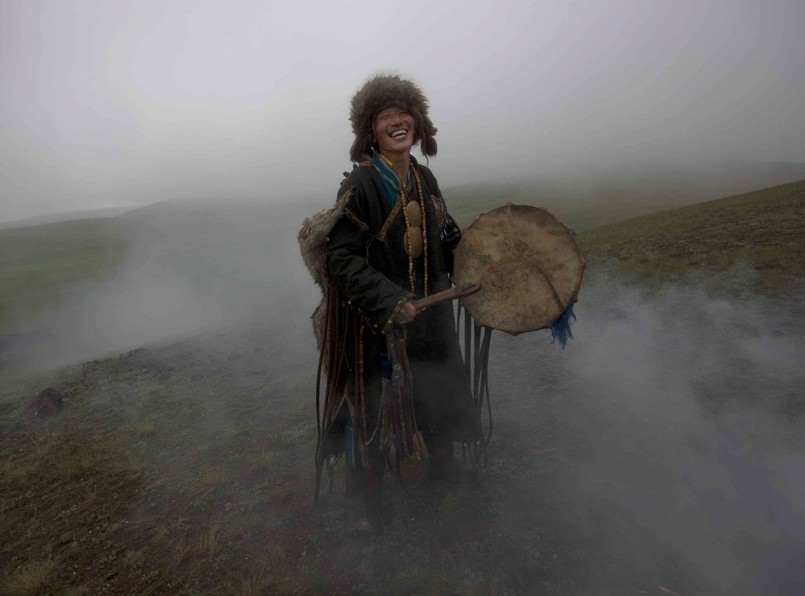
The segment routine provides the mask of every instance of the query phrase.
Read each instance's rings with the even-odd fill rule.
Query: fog
[[[187,200],[150,205],[114,218],[109,225],[116,226],[128,245],[124,260],[103,278],[65,286],[58,297],[58,305],[20,326],[0,344],[0,369],[41,369],[116,354],[131,349],[255,323],[264,326],[276,325],[287,337],[298,337],[320,295],[303,264],[295,236],[304,218],[317,208],[306,202],[276,204],[243,200],[224,206],[218,201]]]
[[[465,523],[467,534],[454,537],[471,572],[491,574],[511,593],[658,593],[659,587],[680,594],[799,593],[805,585],[800,559],[805,549],[805,487],[801,472],[805,459],[802,435],[805,346],[805,305],[758,298],[715,298],[694,286],[670,286],[651,294],[592,264],[576,307],[575,337],[563,351],[545,330],[513,338],[497,331],[493,336],[490,377],[495,429],[489,449],[489,469],[476,494],[475,515]],[[255,417],[286,404],[313,404],[317,356],[308,318],[319,296],[301,262],[294,237],[302,217],[312,211],[312,204],[245,203],[231,210],[216,202],[153,205],[117,218],[132,240],[131,257],[111,278],[72,288],[58,308],[36,324],[43,334],[8,350],[15,368],[43,367],[146,347],[145,360],[164,357],[175,367],[198,352],[224,371],[219,391],[195,394],[193,400],[215,400],[211,411],[226,410],[226,398],[262,375],[271,381],[270,397],[255,395]],[[417,557],[407,550],[419,534],[439,537],[445,529],[407,512],[406,493],[390,480],[386,498],[395,511],[387,539],[363,551],[361,569],[369,579],[388,577],[388,557]],[[500,567],[490,572],[479,528],[484,528]],[[227,440],[211,430],[208,440]],[[214,416],[204,424],[223,424]],[[305,504],[310,494],[296,495]]]
[[[220,330],[261,329],[282,344],[282,379],[294,377],[278,394],[312,401],[316,356],[308,318],[318,295],[300,261],[295,236],[303,216],[331,202],[342,171],[349,167],[349,98],[368,76],[381,70],[413,77],[429,96],[440,152],[431,162],[443,187],[513,177],[566,175],[636,163],[711,160],[750,160],[805,163],[804,3],[798,0],[649,3],[636,0],[459,3],[389,2],[136,2],[4,0],[0,13],[0,222],[63,211],[178,201],[116,218],[133,243],[128,259],[111,277],[67,289],[59,305],[0,351],[0,368],[43,368],[190,337],[203,349],[248,352],[252,335],[232,332],[225,347],[214,340]],[[555,593],[636,593],[663,587],[678,593],[802,593],[805,524],[802,438],[805,334],[803,306],[765,300],[712,298],[696,287],[670,287],[651,295],[604,272],[584,282],[573,340],[563,351],[544,332],[493,339],[490,381],[495,417],[488,475],[478,498],[489,505],[482,523],[507,537],[508,559],[498,572],[511,592],[553,587]],[[366,573],[379,575],[388,553],[379,548],[366,554]],[[237,379],[237,358],[225,360]]]
[[[146,204],[160,200],[197,198],[282,200],[291,197],[330,197],[347,162],[351,135],[347,116],[350,97],[366,78],[379,71],[400,73],[417,81],[431,98],[431,116],[438,128],[439,155],[433,161],[443,187],[515,176],[565,173],[643,161],[749,160],[805,162],[805,76],[805,41],[799,27],[805,20],[805,5],[798,0],[649,3],[633,0],[602,3],[592,0],[529,2],[509,0],[468,4],[456,1],[372,3],[360,0],[270,3],[247,0],[227,3],[190,1],[115,3],[92,0],[53,3],[45,0],[6,0],[0,7],[0,222],[71,210]]]
[[[804,331],[802,311],[759,299],[740,302],[709,297],[694,287],[671,287],[651,296],[612,279],[602,285],[594,283],[582,290],[574,341],[562,352],[535,334],[514,339],[498,335],[497,354],[490,366],[500,430],[492,448],[508,453],[507,446],[520,456],[512,480],[500,494],[514,512],[508,523],[534,524],[536,535],[522,565],[539,568],[539,551],[558,540],[564,545],[565,563],[575,569],[567,593],[628,593],[627,587],[656,589],[658,583],[681,594],[696,593],[720,594],[799,593],[805,585],[805,574],[799,562],[805,549],[805,487],[800,470],[805,463],[805,444],[802,439]]]

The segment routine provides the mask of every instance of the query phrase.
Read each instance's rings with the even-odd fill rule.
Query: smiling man
[[[347,501],[351,528],[362,534],[382,529],[381,490],[386,456],[428,458],[432,477],[441,479],[454,475],[453,442],[468,442],[478,437],[472,412],[470,388],[457,341],[452,305],[447,301],[419,312],[412,301],[451,288],[452,254],[461,233],[447,212],[438,184],[430,169],[418,163],[410,154],[417,144],[425,157],[437,154],[436,129],[428,116],[428,102],[418,86],[397,76],[380,75],[371,79],[353,96],[350,117],[355,138],[349,154],[355,165],[340,187],[334,221],[326,245],[326,319],[320,332],[325,374],[325,396],[317,454],[318,478],[324,465],[343,452],[345,456]]]

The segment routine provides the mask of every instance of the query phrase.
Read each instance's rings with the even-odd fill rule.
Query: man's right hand
[[[409,324],[414,321],[419,311],[415,307],[412,302],[408,301],[402,304],[394,318],[394,322],[397,324]]]

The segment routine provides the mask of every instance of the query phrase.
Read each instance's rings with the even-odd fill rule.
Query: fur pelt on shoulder
[[[301,228],[298,233],[298,241],[303,261],[315,282],[320,288],[322,292],[322,297],[311,318],[318,347],[321,351],[325,325],[327,281],[326,262],[328,235],[344,213],[346,205],[352,193],[351,189],[343,193],[337,200],[333,207],[320,211],[305,219]]]

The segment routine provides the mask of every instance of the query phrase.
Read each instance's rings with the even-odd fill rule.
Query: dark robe
[[[339,198],[349,194],[343,215],[330,232],[327,247],[327,268],[330,281],[340,294],[341,308],[360,313],[365,323],[362,342],[356,343],[354,326],[344,325],[338,332],[347,334],[345,356],[339,376],[347,394],[354,393],[355,383],[362,383],[364,388],[367,432],[371,433],[380,402],[382,361],[387,349],[384,327],[388,331],[389,320],[401,301],[412,294],[409,273],[409,259],[404,248],[406,222],[398,200],[393,208],[385,196],[381,176],[367,159],[353,169],[341,185]],[[407,355],[413,378],[413,393],[417,424],[430,450],[457,440],[463,442],[477,439],[469,383],[458,343],[452,302],[447,301],[422,311],[412,324],[405,326]],[[432,197],[442,198],[437,182],[430,170],[412,160],[412,167],[416,167],[421,180],[426,227],[426,251],[415,260],[415,299],[425,295],[425,252],[427,257],[427,295],[434,294],[451,286],[452,248],[443,244],[438,230]],[[359,374],[360,368],[355,345],[362,345],[363,375]],[[338,442],[328,441],[330,454],[338,449]],[[331,427],[334,432],[343,428],[343,420]],[[342,420],[347,413],[339,412]]]

